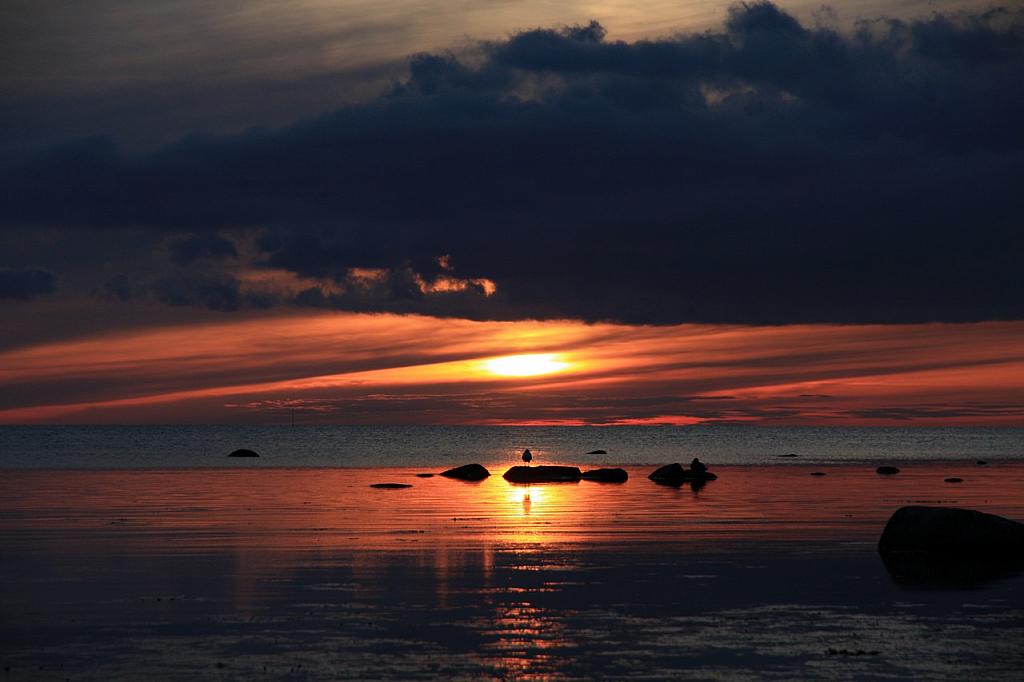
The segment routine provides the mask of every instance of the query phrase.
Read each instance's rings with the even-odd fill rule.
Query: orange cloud
[[[645,327],[567,322],[480,322],[422,317],[325,312],[109,334],[78,340],[29,346],[0,353],[0,423],[55,422],[270,422],[290,420],[349,423],[615,424],[689,424],[707,420],[781,424],[1024,424],[1024,347],[1024,322],[961,325],[740,327],[700,325]],[[493,372],[497,357],[555,358],[539,370]]]

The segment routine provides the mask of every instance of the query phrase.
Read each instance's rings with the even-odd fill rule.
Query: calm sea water
[[[882,477],[858,464],[829,466],[825,477],[809,476],[818,466],[716,466],[720,478],[703,486],[665,487],[637,475],[622,484],[579,483],[519,486],[494,476],[478,483],[416,476],[420,467],[7,471],[0,478],[0,666],[9,680],[433,680],[935,680],[1019,680],[1024,661],[1024,577],[1019,566],[919,562],[879,557],[876,541],[890,513],[906,504],[956,505],[1024,519],[1024,463],[940,463],[908,465],[897,477]],[[389,491],[369,487],[382,480],[413,485]],[[953,473],[965,479],[957,485],[943,481]]]
[[[1024,460],[1024,428],[777,428],[705,425],[690,427],[648,427],[326,426],[21,426],[0,428],[0,469],[97,468],[101,469],[243,467],[356,467],[401,466],[442,467],[474,461],[498,467],[516,462],[524,448],[531,448],[539,463],[610,464],[652,464],[688,460],[697,455],[711,464],[809,464],[954,460]],[[244,446],[262,454],[259,460],[227,459],[228,452]],[[606,455],[585,454],[601,448]]]

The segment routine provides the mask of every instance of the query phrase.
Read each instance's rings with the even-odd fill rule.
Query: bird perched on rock
[[[532,462],[533,457],[531,452],[529,449],[525,449],[522,455],[522,460],[526,463]]]

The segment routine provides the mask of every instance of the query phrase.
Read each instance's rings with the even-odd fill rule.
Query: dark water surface
[[[750,464],[787,463],[781,455],[796,454],[800,463],[830,463],[992,459],[1024,461],[1024,428],[863,428],[813,427],[779,428],[726,425],[701,425],[690,427],[649,427],[347,426],[32,426],[0,427],[0,468],[186,468],[240,466],[251,468],[255,463],[225,461],[225,455],[238,448],[251,448],[263,455],[255,465],[277,467],[438,466],[476,461],[492,467],[514,464],[524,448],[530,448],[541,462],[650,464],[690,460],[694,455],[716,464]],[[596,448],[608,451],[606,456],[583,456]]]
[[[498,679],[703,679],[826,678],[1017,679],[1024,664],[1024,577],[1013,571],[894,580],[874,550],[879,532],[893,509],[915,503],[966,506],[1024,519],[1024,463],[939,462],[907,465],[895,478],[880,477],[866,465],[717,466],[720,478],[700,489],[660,487],[645,479],[649,469],[631,467],[628,483],[516,486],[495,475],[479,484],[416,476],[423,468],[5,471],[0,481],[0,659],[9,679]],[[378,482],[412,483],[408,490],[371,489]],[[950,474],[966,479],[957,485],[942,482]]]

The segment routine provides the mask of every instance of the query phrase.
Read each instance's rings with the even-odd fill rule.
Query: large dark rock
[[[486,468],[481,465],[473,463],[450,469],[439,474],[445,477],[469,481],[476,481],[481,480],[490,476],[490,472]]]
[[[586,454],[593,455],[605,455],[608,453],[604,450],[602,449],[598,449],[589,452]]]
[[[623,468],[603,468],[599,469],[591,470],[582,473],[582,479],[590,481],[601,482],[620,483],[628,480],[628,474]]]
[[[876,468],[876,473],[882,475],[894,475],[899,473],[900,469],[894,466],[883,465]]]
[[[410,484],[394,483],[378,483],[369,485],[371,488],[386,489],[401,489],[414,487]]]
[[[507,480],[514,483],[541,483],[574,482],[579,481],[583,475],[578,467],[544,465],[546,466],[513,466],[502,476]]]
[[[716,474],[709,472],[697,472],[683,468],[678,462],[661,467],[650,474],[649,479],[660,484],[677,486],[687,482],[704,482],[718,479]]]
[[[259,454],[254,451],[247,449],[237,449],[229,454],[228,457],[259,457]]]
[[[909,506],[898,509],[888,521],[879,541],[878,550],[883,553],[900,552],[926,553],[938,557],[960,559],[1024,557],[1024,524],[998,516],[968,509],[915,506]]]

